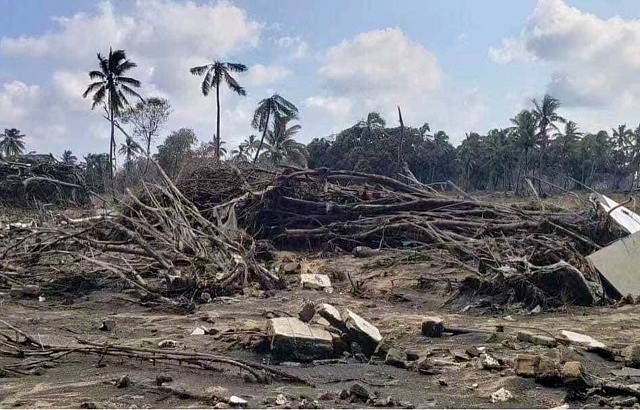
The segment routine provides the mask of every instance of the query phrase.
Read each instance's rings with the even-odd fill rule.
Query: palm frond
[[[115,80],[118,83],[126,84],[137,88],[141,86],[141,84],[139,80],[129,77],[118,76]]]
[[[89,76],[91,80],[99,79],[103,80],[107,77],[106,76],[103,72],[95,70],[93,70],[89,72]]]
[[[90,93],[99,88],[104,86],[107,83],[103,81],[99,81],[101,82],[95,82],[90,84],[82,95],[84,99],[85,98],[90,94]]]
[[[196,75],[202,75],[206,72],[209,71],[212,65],[210,64],[206,64],[208,65],[198,66],[192,67],[190,70],[191,74]]]
[[[225,63],[226,67],[229,71],[236,72],[244,72],[248,69],[246,65],[238,63]]]
[[[224,75],[225,81],[231,90],[232,90],[238,94],[244,96],[246,95],[246,92],[244,88],[240,86],[238,82],[226,71],[224,71]]]

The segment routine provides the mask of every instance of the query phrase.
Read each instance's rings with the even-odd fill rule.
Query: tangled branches
[[[69,220],[48,227],[24,229],[12,237],[0,252],[0,271],[7,271],[23,279],[30,275],[51,278],[90,273],[120,278],[146,295],[148,299],[183,306],[190,306],[197,295],[205,290],[213,294],[227,294],[256,282],[265,290],[283,286],[278,277],[256,261],[254,241],[251,237],[234,228],[233,213],[225,215],[215,222],[205,218],[191,202],[185,198],[166,175],[160,170],[164,184],[144,186],[144,201],[130,192],[123,200],[116,200],[116,208],[123,212],[76,220]]]

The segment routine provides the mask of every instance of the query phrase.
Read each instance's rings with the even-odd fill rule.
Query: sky
[[[248,90],[245,98],[222,89],[221,137],[232,148],[255,131],[250,125],[253,111],[260,100],[277,92],[299,107],[300,141],[305,142],[340,131],[377,110],[391,126],[397,124],[397,105],[402,108],[404,123],[417,127],[428,122],[433,130],[445,130],[456,145],[469,133],[509,126],[509,121],[519,110],[530,107],[532,99],[548,93],[562,100],[561,114],[577,122],[584,131],[608,129],[624,123],[635,128],[640,122],[640,3],[636,0],[406,0],[400,2],[376,0],[247,0],[225,1],[139,0],[90,1],[86,0],[0,0],[0,128],[19,128],[26,136],[27,149],[59,155],[68,148],[79,156],[108,150],[109,124],[82,94],[89,82],[88,71],[98,68],[96,54],[108,52],[109,47],[125,49],[128,57],[139,65],[129,74],[142,81],[141,95],[166,97],[172,103],[172,114],[162,133],[162,139],[174,129],[193,128],[200,141],[211,141],[215,126],[215,100],[200,93],[200,79],[189,74],[189,68],[216,60],[245,63],[250,69],[236,78]]]

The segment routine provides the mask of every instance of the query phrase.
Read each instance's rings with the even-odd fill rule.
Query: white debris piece
[[[244,407],[246,406],[248,402],[242,398],[234,395],[229,398],[229,404],[235,407]]]
[[[198,326],[191,332],[191,335],[204,335],[206,334],[206,330],[202,327]]]
[[[571,343],[591,348],[606,348],[606,345],[590,336],[582,334],[575,332],[565,330],[561,330],[561,335],[565,338]]]
[[[373,325],[355,313],[348,309],[343,314],[348,331],[354,335],[366,354],[373,354],[379,344],[383,338],[378,328]]]
[[[333,339],[330,333],[323,328],[311,326],[296,318],[290,317],[283,317],[279,318],[270,319],[267,326],[267,336],[270,342],[270,347],[273,353],[289,360],[294,360],[307,361],[329,357],[333,352]]]
[[[302,274],[300,275],[302,287],[308,289],[325,290],[332,289],[331,281],[328,275],[322,274]]]
[[[592,198],[594,198],[616,223],[629,233],[632,234],[640,231],[640,216],[627,208],[619,205],[619,204],[607,196],[599,194],[593,194]]]
[[[589,255],[587,258],[604,278],[616,289],[620,296],[628,294],[636,295],[640,293],[640,276],[637,268],[640,264],[640,231],[623,238]]]
[[[508,390],[503,387],[491,394],[490,398],[492,403],[503,402],[505,402],[513,398],[513,394]]]

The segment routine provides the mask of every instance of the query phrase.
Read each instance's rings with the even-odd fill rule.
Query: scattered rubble
[[[322,274],[300,274],[301,283],[302,287],[306,289],[323,290],[329,293],[333,292],[332,291],[332,286],[330,278],[326,275]]]
[[[496,403],[509,401],[509,400],[513,399],[513,394],[508,390],[503,387],[496,391],[492,393],[490,397],[491,403]]]

